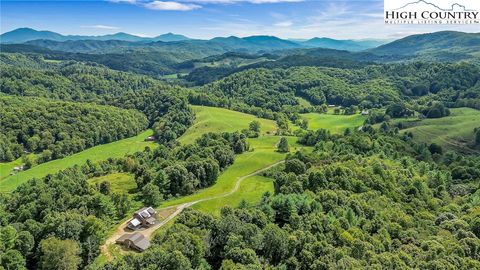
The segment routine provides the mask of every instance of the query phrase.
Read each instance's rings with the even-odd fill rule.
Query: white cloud
[[[303,0],[247,0],[244,2],[248,2],[256,4],[273,3],[283,3],[287,2],[291,3],[298,2],[303,2]]]
[[[293,25],[293,22],[291,21],[281,21],[283,22],[278,22],[274,24],[274,26],[281,27],[289,27]]]
[[[185,2],[197,3],[212,4],[226,4],[245,3],[261,4],[276,3],[289,3],[302,2],[306,0],[180,0],[178,1]]]
[[[131,4],[144,7],[149,9],[158,10],[172,10],[187,11],[201,8],[203,7],[197,4],[230,4],[243,3],[262,4],[285,3],[289,3],[302,2],[306,0],[188,0],[166,1],[162,1],[158,0],[154,1],[142,0],[107,0],[108,2],[124,4]]]
[[[154,1],[147,3],[143,4],[143,6],[149,9],[156,10],[168,10],[183,11],[187,11],[196,9],[201,8],[201,6],[194,4],[186,4],[177,2],[169,1]]]
[[[100,25],[92,25],[80,26],[83,28],[91,28],[96,29],[113,30],[117,30],[121,28],[114,26],[104,25],[98,24]]]

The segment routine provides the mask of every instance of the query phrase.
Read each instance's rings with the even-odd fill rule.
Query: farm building
[[[129,221],[127,226],[129,229],[136,230],[141,228],[144,227],[148,228],[156,223],[156,216],[157,212],[151,207],[145,207],[135,212],[133,216],[133,219]]]
[[[116,243],[124,246],[128,248],[136,250],[140,252],[142,252],[147,249],[150,245],[150,244],[149,240],[145,238],[142,234],[138,233],[135,233],[131,234],[125,234],[116,240]]]
[[[25,165],[20,165],[22,166],[15,166],[13,169],[14,172],[18,172],[23,171],[25,167],[23,166]]]
[[[145,138],[144,141],[148,142],[155,141],[156,140],[155,136],[149,136]]]

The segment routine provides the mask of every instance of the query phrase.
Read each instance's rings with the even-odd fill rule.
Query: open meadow
[[[345,129],[350,128],[355,128],[363,125],[364,122],[367,117],[363,115],[359,114],[349,115],[335,115],[330,109],[327,113],[323,114],[317,113],[313,113],[301,114],[302,118],[303,118],[308,120],[308,129],[313,130],[322,129],[326,129],[333,133],[342,133]]]
[[[152,142],[145,142],[144,139],[153,134],[153,130],[148,130],[136,136],[107,144],[96,146],[70,156],[40,164],[32,168],[7,177],[4,179],[0,180],[0,191],[7,192],[14,190],[19,185],[27,181],[32,178],[40,178],[49,174],[53,174],[70,167],[83,164],[88,160],[94,162],[108,159],[109,158],[118,158],[133,153],[144,150],[147,146],[152,148],[156,147],[156,143]],[[2,170],[2,176],[4,173]],[[5,172],[8,174],[11,172]]]
[[[407,127],[400,132],[411,132],[413,135],[413,140],[419,142],[424,142],[428,144],[432,143],[436,143],[449,150],[454,150],[469,153],[473,153],[478,152],[469,147],[469,146],[473,144],[474,136],[474,128],[480,127],[480,111],[469,108],[455,108],[451,110],[451,115],[446,117],[434,119],[411,120],[401,122]]]
[[[260,122],[261,126],[261,134],[264,135],[268,133],[274,133],[276,126],[275,121],[259,118],[249,114],[243,113],[221,108],[198,106],[192,106],[196,116],[195,123],[186,131],[184,135],[179,138],[179,141],[183,144],[187,144],[192,143],[203,134],[211,132],[229,132],[240,131],[243,129],[248,129],[249,123],[255,120]]]

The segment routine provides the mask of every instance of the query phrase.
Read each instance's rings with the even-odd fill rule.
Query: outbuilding
[[[139,233],[135,233],[131,234],[125,234],[116,240],[116,243],[124,246],[131,249],[141,252],[145,251],[150,245],[150,244],[149,240]]]

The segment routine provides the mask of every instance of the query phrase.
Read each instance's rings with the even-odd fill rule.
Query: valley
[[[323,38],[290,39],[267,35],[221,36],[202,39],[171,33],[149,36],[120,33],[76,35],[22,28],[1,34],[0,49],[0,199],[0,269],[83,270],[302,269],[480,269],[480,104],[479,33],[444,31],[406,36],[396,40]],[[161,2],[94,3],[100,5],[124,5],[159,13]],[[200,4],[171,2],[182,6],[182,12],[200,12]],[[131,230],[124,229],[134,217],[139,223],[130,223]]]

